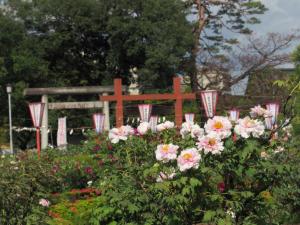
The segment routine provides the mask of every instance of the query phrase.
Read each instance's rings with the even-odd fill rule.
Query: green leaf
[[[190,183],[192,187],[195,187],[203,185],[202,184],[202,182],[201,181],[197,179],[192,177],[190,180]]]
[[[209,210],[207,211],[206,211],[203,218],[203,222],[208,222],[212,221],[212,219],[216,216],[216,212],[214,211]]]

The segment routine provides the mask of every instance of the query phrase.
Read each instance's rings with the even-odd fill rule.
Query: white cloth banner
[[[60,147],[65,147],[67,144],[67,130],[66,121],[66,117],[62,117],[64,118],[60,118],[58,119],[58,123],[57,140],[57,146]]]

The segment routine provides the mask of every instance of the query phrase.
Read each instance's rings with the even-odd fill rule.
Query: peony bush
[[[197,123],[185,122],[180,129],[176,128],[173,122],[167,121],[157,126],[157,132],[153,134],[148,123],[142,123],[135,129],[124,125],[129,132],[123,132],[116,136],[115,127],[110,131],[108,136],[112,144],[112,149],[100,153],[104,161],[102,179],[96,186],[102,190],[102,195],[97,198],[96,209],[91,213],[90,224],[195,224],[199,223],[218,224],[283,224],[288,220],[286,215],[292,216],[299,208],[281,208],[284,204],[278,196],[278,191],[285,185],[282,181],[283,177],[289,177],[291,173],[298,170],[285,161],[281,161],[282,156],[291,153],[285,148],[292,143],[285,130],[280,130],[276,132],[266,129],[264,124],[265,120],[270,114],[267,110],[257,106],[251,110],[250,116],[239,119],[236,123],[231,121],[226,116],[216,116],[208,120],[202,129]],[[113,155],[114,161],[107,160],[108,155]]]

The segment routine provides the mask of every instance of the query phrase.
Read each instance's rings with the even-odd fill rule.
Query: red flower
[[[99,145],[95,145],[97,146],[94,146],[93,150],[95,151],[93,152],[96,152],[100,150],[101,149]]]
[[[107,145],[108,150],[113,150],[113,146],[110,144]]]
[[[85,173],[90,174],[94,173],[93,172],[93,169],[90,167],[86,167],[85,169]]]
[[[219,192],[221,192],[221,193],[225,191],[225,183],[224,182],[220,182],[219,184],[218,182],[218,186],[217,184]]]

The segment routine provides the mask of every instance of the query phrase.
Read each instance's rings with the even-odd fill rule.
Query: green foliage
[[[177,171],[174,179],[161,182],[155,182],[160,172],[170,173],[176,167],[176,163],[161,164],[156,161],[154,152],[158,143],[171,143],[179,145],[183,149],[194,145],[194,141],[189,138],[183,140],[173,129],[157,134],[150,134],[140,137],[132,137],[127,141],[113,145],[113,150],[104,149],[100,154],[103,160],[102,175],[104,179],[98,182],[97,186],[102,192],[102,196],[97,198],[95,209],[90,216],[90,224],[108,224],[112,223],[121,224],[192,224],[198,222],[204,222],[216,224],[281,224],[288,219],[285,215],[290,215],[289,219],[297,215],[299,204],[293,199],[293,204],[283,210],[281,204],[287,204],[289,194],[297,199],[299,188],[296,184],[298,167],[281,160],[285,157],[291,157],[295,152],[290,146],[291,152],[274,153],[274,149],[279,145],[276,141],[270,145],[267,141],[254,139],[245,140],[239,139],[236,143],[229,139],[225,143],[226,148],[221,156],[213,155],[202,155],[202,160],[199,169],[182,172]],[[281,193],[288,183],[293,183],[293,192],[286,190],[285,194]],[[225,184],[224,191],[219,188],[220,182]],[[297,152],[294,160],[299,161],[299,156]],[[266,152],[268,156],[264,156],[261,152]],[[286,180],[282,180],[284,176]]]
[[[78,86],[91,85],[111,85],[114,77],[122,77],[124,84],[128,84],[132,77],[131,69],[136,68],[139,75],[140,83],[145,87],[158,88],[168,86],[172,83],[172,78],[182,65],[185,57],[192,47],[193,41],[192,28],[186,19],[187,12],[183,4],[177,0],[147,0],[118,1],[96,0],[39,0],[33,1],[9,0],[7,5],[14,9],[5,13],[0,12],[0,84],[4,86],[8,83],[13,83],[13,120],[15,126],[31,126],[30,120],[23,94],[24,88],[33,87]],[[70,113],[66,111],[60,112],[66,116],[70,115],[69,126],[90,126],[89,120],[82,120],[88,113],[75,110]],[[15,146],[25,149],[30,146],[29,141],[34,137],[27,133],[17,133]],[[3,104],[0,110],[0,124],[7,124],[7,104]],[[58,113],[50,112],[50,125],[56,128]],[[0,101],[4,103],[8,100],[4,88],[0,89]],[[82,96],[75,96],[67,100],[87,100]],[[51,100],[66,100],[65,97],[55,96]],[[26,101],[37,101],[38,98],[30,97]],[[96,100],[98,96],[90,96],[90,100]]]
[[[122,141],[116,144],[111,144],[106,134],[99,136],[89,132],[89,140],[84,146],[75,146],[65,150],[48,150],[43,152],[40,160],[32,154],[21,154],[14,158],[7,156],[0,160],[0,176],[1,224],[39,224],[80,224],[187,224],[203,223],[222,224],[286,224],[299,222],[300,202],[299,151],[299,139],[282,139],[283,133],[279,132],[279,139],[270,142],[265,139],[243,139],[239,138],[234,142],[230,137],[224,141],[225,149],[221,155],[201,154],[202,158],[198,169],[191,169],[181,173],[178,169],[176,161],[161,163],[155,159],[155,151],[158,144],[169,143],[179,145],[181,149],[189,148],[195,145],[195,140],[188,136],[183,139],[176,129],[170,129],[159,133],[151,133],[141,136],[132,136],[126,141]],[[172,179],[158,179],[162,171],[166,174],[177,173]],[[50,207],[43,207],[38,203],[41,198],[49,199]],[[283,146],[284,151],[274,151]]]
[[[24,224],[27,220],[29,224],[35,224],[28,221],[35,221],[33,220],[42,221],[45,219],[45,214],[46,210],[39,206],[39,200],[42,198],[48,198],[51,192],[59,190],[60,184],[60,179],[52,173],[51,162],[46,158],[42,161],[38,160],[30,155],[24,154],[20,154],[17,158],[8,156],[4,157],[4,155],[0,161],[0,216],[0,224]],[[33,213],[36,216],[32,216]]]

